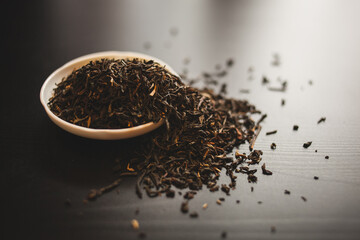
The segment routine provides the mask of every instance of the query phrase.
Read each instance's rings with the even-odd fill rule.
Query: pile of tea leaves
[[[183,83],[179,77],[172,74],[157,62],[138,59],[102,59],[90,63],[74,71],[54,89],[54,95],[49,102],[50,109],[59,117],[71,123],[90,128],[118,128],[131,127],[152,121],[156,122],[163,118],[165,123],[159,130],[142,137],[142,142],[130,159],[122,160],[117,168],[120,177],[137,175],[136,192],[141,199],[144,190],[149,197],[155,197],[165,193],[167,197],[175,197],[174,188],[191,189],[183,196],[188,200],[194,197],[196,191],[206,187],[213,191],[223,190],[227,195],[236,185],[236,173],[248,174],[248,182],[257,182],[256,169],[250,169],[249,166],[258,164],[261,160],[262,151],[253,149],[255,141],[261,129],[260,123],[267,115],[263,115],[256,123],[252,118],[252,114],[261,114],[254,106],[245,101],[224,97],[224,86],[218,95],[211,90],[207,89],[198,90]],[[95,199],[120,184],[119,179],[108,186],[90,191],[87,199]],[[249,144],[250,154],[236,152],[233,158],[229,154],[237,147],[245,143]],[[217,183],[223,168],[230,179],[230,184],[222,184],[220,187]],[[273,174],[263,166],[263,174],[270,175]],[[181,209],[186,213],[186,203]]]
[[[86,65],[74,71],[66,78],[61,81],[54,90],[54,94],[48,104],[51,110],[55,115],[68,122],[85,127],[99,129],[115,129],[132,127],[151,122],[158,122],[164,115],[168,115],[176,109],[169,103],[178,99],[179,91],[184,87],[179,79],[171,74],[163,67],[151,60],[149,61],[137,59],[100,59],[102,60],[92,61]],[[181,104],[178,111],[181,111]]]
[[[156,122],[163,118],[165,123],[160,129],[144,137],[144,143],[137,149],[132,158],[121,161],[117,167],[120,177],[132,175],[138,176],[136,187],[136,193],[141,198],[144,192],[150,197],[154,197],[164,194],[169,197],[175,197],[174,188],[191,189],[183,196],[188,200],[194,197],[196,191],[206,187],[213,191],[223,190],[227,195],[236,185],[236,173],[248,174],[248,182],[257,182],[256,169],[250,169],[249,165],[257,165],[261,160],[262,151],[253,149],[255,141],[261,129],[260,123],[267,115],[263,115],[256,123],[252,118],[252,114],[261,114],[254,106],[245,101],[228,98],[221,94],[215,94],[212,90],[206,89],[201,90],[184,84],[179,77],[170,73],[162,66],[152,61],[138,59],[126,60],[103,59],[88,64],[77,70],[61,82],[55,90],[54,96],[50,99],[49,106],[56,115],[67,121],[82,126],[94,128],[117,128],[134,126],[152,121]],[[94,199],[118,185],[121,181],[117,180],[108,186],[90,191],[87,199]],[[237,147],[245,143],[249,144],[250,154],[236,152],[235,157],[231,157],[230,153]],[[224,169],[230,180],[230,184],[217,185],[221,173]],[[269,175],[273,174],[262,165],[263,174]],[[183,212],[187,212],[186,204],[181,208]]]
[[[184,99],[189,93],[193,100],[183,104],[182,112],[174,112],[166,122],[170,124],[169,128],[164,128],[156,134],[150,137],[151,139],[146,146],[137,152],[137,157],[130,160],[128,167],[124,170],[125,174],[130,167],[139,173],[136,189],[138,196],[142,196],[142,188],[144,188],[148,196],[154,197],[164,193],[168,196],[173,196],[175,191],[171,190],[171,185],[181,189],[188,188],[192,190],[200,190],[204,185],[212,191],[216,191],[220,189],[217,183],[221,171],[224,167],[231,180],[231,184],[220,188],[228,194],[230,189],[235,187],[236,177],[233,172],[241,172],[249,174],[249,181],[256,182],[255,171],[249,171],[248,167],[243,167],[242,164],[258,164],[261,159],[262,152],[257,150],[252,151],[248,156],[237,152],[234,158],[227,155],[236,147],[245,142],[253,143],[260,128],[250,117],[250,114],[259,112],[246,102],[232,99],[226,99],[207,90],[201,91],[188,87],[184,87]]]

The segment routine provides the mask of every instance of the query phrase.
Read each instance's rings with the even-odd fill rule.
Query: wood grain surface
[[[146,239],[220,239],[223,231],[227,233],[226,239],[360,239],[360,233],[360,64],[360,1],[210,1],[76,1],[7,1],[4,5],[1,23],[2,31],[1,83],[0,156],[1,215],[4,220],[0,234],[0,239],[138,239],[139,232],[146,232]],[[227,196],[222,192],[211,193],[205,188],[190,202],[190,211],[197,211],[200,217],[194,220],[179,211],[183,196],[177,195],[173,200],[164,197],[137,199],[134,188],[135,178],[125,178],[117,189],[88,204],[82,203],[90,189],[101,187],[117,179],[112,170],[115,160],[129,157],[138,145],[138,139],[119,141],[97,141],[80,138],[65,132],[50,122],[40,104],[39,97],[40,87],[48,75],[68,61],[82,55],[105,50],[136,51],[152,55],[167,62],[180,74],[187,70],[190,77],[197,77],[205,71],[213,71],[216,64],[224,65],[227,59],[232,58],[236,62],[226,76],[218,81],[228,84],[228,96],[247,100],[268,115],[254,148],[264,150],[263,161],[274,174],[270,176],[258,174],[258,184],[249,184],[245,175],[238,175],[237,189]],[[286,92],[269,91],[268,86],[262,84],[263,75],[270,79],[270,86],[279,86],[282,79],[289,83]],[[134,231],[129,223],[136,218],[140,225],[139,231]],[[272,66],[274,54],[280,55],[280,66]],[[218,197],[226,197],[221,207],[215,203]],[[312,145],[306,150],[301,145],[312,140]],[[220,181],[227,183],[229,178],[223,173]],[[248,145],[242,145],[239,151],[248,152]],[[277,134],[266,136],[265,132],[277,130]],[[271,143],[276,143],[278,149],[270,150]],[[325,123],[316,123],[322,117],[326,117]],[[200,207],[205,203],[209,203],[206,211]],[[71,201],[71,206],[64,205],[67,198]],[[299,125],[298,131],[293,131],[294,124]],[[247,89],[250,93],[242,93],[240,89]],[[280,106],[283,98],[286,105]],[[283,194],[288,189],[291,195]],[[183,59],[191,60],[187,65]]]

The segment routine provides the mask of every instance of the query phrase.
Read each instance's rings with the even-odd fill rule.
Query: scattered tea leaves
[[[275,143],[272,143],[270,147],[272,150],[275,150],[277,146],[276,145]]]
[[[281,84],[281,87],[268,87],[268,90],[278,92],[285,92],[287,89],[287,81],[283,81]]]
[[[303,147],[307,149],[307,148],[311,146],[312,142],[310,141],[305,143],[304,142]]]
[[[272,175],[272,172],[271,171],[266,169],[266,167],[265,163],[261,166],[262,172],[264,175]]]
[[[266,135],[272,135],[277,133],[277,130],[273,130],[275,131],[266,132]]]
[[[194,195],[197,193],[194,191],[189,191],[185,193],[184,198],[189,200],[194,198]]]
[[[256,125],[255,128],[256,131],[255,132],[252,137],[250,141],[249,150],[252,151],[253,151],[256,139],[257,139],[258,135],[259,135],[262,128],[260,125]]]
[[[87,198],[90,200],[95,200],[100,193],[95,189],[91,189],[89,193],[88,194]]]
[[[151,134],[143,136],[135,153],[126,161],[119,162],[120,167],[116,169],[120,177],[131,176],[138,176],[135,187],[137,195],[141,198],[144,190],[149,197],[156,197],[164,194],[168,197],[175,197],[175,192],[172,187],[191,190],[183,194],[186,201],[182,203],[180,208],[183,213],[189,212],[188,200],[192,199],[197,191],[206,187],[212,192],[220,189],[227,194],[236,187],[236,177],[233,172],[239,172],[247,174],[248,182],[257,183],[256,169],[250,169],[242,164],[252,165],[259,164],[261,160],[262,151],[254,149],[255,141],[261,130],[261,123],[267,115],[263,115],[257,123],[251,118],[255,114],[262,114],[254,106],[245,101],[225,97],[227,85],[222,83],[219,95],[208,89],[197,89],[184,84],[178,77],[168,72],[165,67],[151,60],[135,59],[101,59],[90,63],[76,70],[62,81],[54,91],[54,95],[49,102],[49,106],[55,114],[67,121],[77,125],[92,128],[116,129],[134,127],[151,121],[156,122],[163,120],[165,125]],[[219,69],[213,73],[204,73],[202,77],[211,81],[215,81],[219,78],[227,75],[227,71],[234,63],[232,59],[226,62],[227,69]],[[120,179],[108,186],[98,189],[92,189],[88,195],[88,199],[95,199],[119,185]],[[250,154],[235,154],[235,158],[228,156],[234,148],[249,142]],[[219,186],[217,182],[223,170],[230,178],[232,183]],[[183,79],[191,83],[192,79]],[[216,204],[222,204],[219,199]]]
[[[259,123],[261,123],[266,119],[267,115],[268,114],[263,114],[256,124],[259,125],[261,124]]]
[[[222,184],[221,186],[221,190],[227,194],[229,194],[230,190],[230,189],[226,184]]]
[[[326,121],[326,117],[323,117],[319,119],[317,123],[318,124],[319,124]]]
[[[181,206],[181,210],[183,213],[187,213],[189,210],[188,201],[186,201],[182,203]]]
[[[170,189],[166,191],[166,196],[169,198],[174,198],[175,196],[175,191],[174,190],[170,190]]]
[[[284,106],[286,102],[285,103],[285,99],[281,99],[281,106]]]
[[[256,176],[252,174],[248,174],[248,182],[251,183],[256,183],[257,181],[257,177]]]
[[[230,58],[231,59],[228,59],[226,63],[227,67],[232,67],[234,63],[234,59]]]
[[[265,85],[269,83],[270,82],[267,77],[263,76],[262,80],[262,84]]]

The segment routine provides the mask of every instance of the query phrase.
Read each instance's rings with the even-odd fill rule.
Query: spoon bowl
[[[153,60],[163,66],[171,73],[178,76],[176,72],[164,62],[161,60],[151,56],[134,52],[110,51],[106,52],[100,52],[87,55],[72,60],[56,70],[47,78],[42,86],[40,93],[40,101],[50,119],[58,126],[66,131],[79,136],[92,139],[105,140],[115,140],[131,138],[145,134],[154,130],[162,125],[164,121],[162,118],[158,123],[151,122],[130,128],[116,129],[95,129],[79,126],[68,122],[56,116],[50,109],[48,105],[49,99],[52,97],[54,88],[56,88],[56,84],[61,82],[63,78],[71,74],[74,69],[77,69],[85,65],[91,61],[99,60],[103,58],[126,59],[132,59],[136,58],[148,60]]]

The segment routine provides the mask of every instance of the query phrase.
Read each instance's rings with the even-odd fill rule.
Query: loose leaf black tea
[[[261,166],[262,172],[264,175],[272,175],[272,172],[270,170],[266,169],[266,167],[265,163]]]
[[[106,186],[99,189],[91,189],[89,193],[88,194],[87,199],[90,200],[95,200],[96,198],[101,196],[102,194],[110,191],[119,185],[121,181],[121,179],[117,179],[112,183]]]
[[[194,195],[197,193],[194,191],[189,191],[185,193],[184,198],[189,200],[194,198]]]
[[[286,102],[285,99],[281,99],[281,106],[284,106]]]
[[[187,213],[189,210],[188,202],[186,201],[182,203],[181,206],[181,210],[183,213]]]
[[[236,177],[233,172],[240,172],[248,175],[248,182],[257,183],[256,169],[242,168],[242,164],[252,165],[259,164],[261,160],[262,150],[253,150],[255,141],[261,130],[260,123],[266,118],[264,114],[258,122],[252,120],[252,115],[261,113],[254,106],[245,101],[225,97],[226,91],[226,84],[221,85],[220,93],[216,94],[210,89],[200,90],[184,84],[180,78],[170,73],[162,66],[153,61],[138,59],[102,59],[90,63],[75,71],[62,81],[54,91],[54,95],[49,102],[50,109],[60,118],[83,127],[116,129],[140,125],[151,121],[156,122],[164,118],[165,125],[148,135],[143,136],[139,141],[139,145],[129,159],[119,162],[116,168],[120,177],[137,175],[138,179],[135,187],[137,195],[141,198],[144,192],[150,197],[157,197],[164,193],[168,197],[175,197],[175,192],[170,188],[191,189],[183,195],[186,201],[181,204],[181,211],[185,213],[189,211],[188,201],[192,199],[198,190],[206,187],[212,192],[220,189],[227,194],[236,187]],[[249,142],[250,155],[238,154],[234,158],[228,156],[234,148]],[[116,182],[107,187],[91,191],[87,199],[94,199],[116,186],[120,183]],[[223,169],[229,177],[232,183],[220,185],[216,184]],[[222,70],[213,74],[204,74],[204,78],[226,76],[226,71]],[[225,66],[231,67],[233,62],[229,60]]]
[[[220,186],[216,184],[221,172],[224,167],[232,182],[229,186],[221,186],[222,191],[228,194],[235,186],[236,176],[232,173],[237,169],[236,167],[244,163],[257,164],[261,161],[261,151],[255,150],[247,156],[244,154],[236,155],[236,159],[227,156],[235,147],[248,141],[252,146],[261,129],[260,124],[251,119],[251,115],[261,113],[245,101],[237,100],[214,94],[210,89],[200,90],[183,85],[179,90],[179,86],[173,86],[178,92],[178,98],[174,101],[170,99],[166,101],[173,108],[165,114],[165,121],[173,127],[160,129],[149,136],[145,145],[140,147],[135,157],[130,160],[130,164],[139,174],[139,184],[137,188],[141,191],[141,185],[154,192],[163,193],[173,186],[181,189],[188,188],[194,191],[199,190],[205,186],[211,191],[218,191]],[[249,178],[255,180],[255,176]],[[186,197],[191,196],[187,193]]]
[[[266,132],[266,135],[272,135],[277,133],[277,130],[273,130],[275,131]]]
[[[258,125],[263,122],[261,121],[264,121],[266,119],[267,115],[268,114],[263,114],[265,115],[262,115],[260,119],[258,120],[257,125]]]
[[[177,99],[177,93],[183,86],[179,78],[171,74],[163,67],[151,60],[150,61],[138,59],[123,59],[119,60],[109,59],[100,59],[102,60],[92,61],[86,65],[76,70],[58,84],[53,96],[48,103],[51,110],[55,115],[69,122],[80,126],[98,129],[111,129],[132,127],[150,122],[157,122],[167,113],[173,110],[169,104],[169,98]],[[173,83],[169,89],[169,82]]]
[[[312,142],[310,141],[303,144],[304,149],[305,148],[307,148],[311,146]]]
[[[326,121],[326,117],[323,117],[319,119],[317,123],[318,124],[319,124]]]
[[[251,183],[256,183],[257,181],[257,177],[256,176],[252,174],[248,174],[248,182]]]
[[[287,81],[282,81],[281,83],[281,87],[268,87],[268,90],[278,92],[285,92],[287,89]]]
[[[169,198],[174,198],[175,196],[175,191],[170,189],[166,191],[166,196]]]
[[[270,147],[273,151],[274,150],[276,149],[276,144],[274,143],[272,143]]]
[[[234,59],[231,58],[227,60],[226,63],[227,67],[232,67],[234,63]]]
[[[270,82],[266,76],[263,76],[262,81],[263,86],[264,85],[269,83]]]

